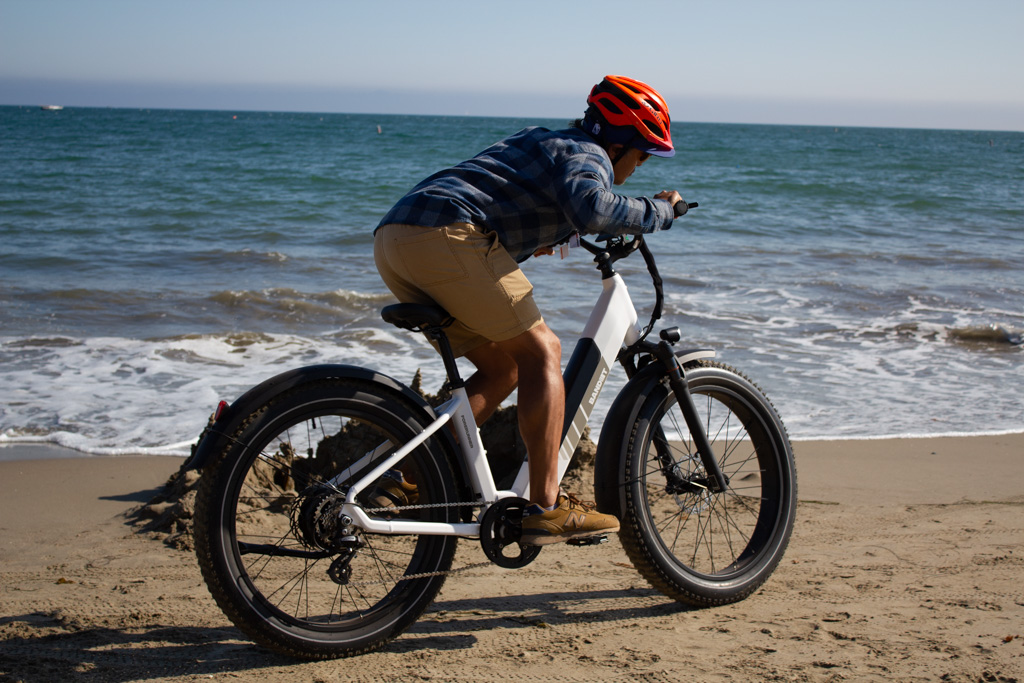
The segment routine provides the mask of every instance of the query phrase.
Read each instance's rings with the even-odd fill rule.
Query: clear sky
[[[1024,0],[706,0],[702,1],[418,0],[0,0],[0,104],[233,109],[330,112],[498,115],[573,118],[581,114],[589,88],[608,72],[645,80],[666,95],[675,121],[777,123],[1024,130]]]

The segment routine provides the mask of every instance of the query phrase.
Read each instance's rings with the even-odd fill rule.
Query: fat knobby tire
[[[684,374],[722,470],[731,479],[728,491],[718,494],[665,493],[668,485],[663,473],[667,468],[680,476],[702,472],[692,444],[687,444],[678,405],[666,382],[659,383],[657,390],[638,399],[641,404],[623,449],[626,500],[620,540],[636,568],[654,588],[680,602],[697,607],[709,607],[743,600],[760,587],[775,570],[786,548],[796,519],[796,473],[791,446],[785,429],[774,408],[761,389],[735,369],[717,362],[701,361],[688,364]],[[656,442],[670,457],[655,458]]]
[[[321,484],[336,472],[313,476],[308,471],[313,455],[326,439],[308,434],[334,424],[358,426],[362,431],[389,435],[382,443],[403,441],[422,430],[426,421],[422,409],[396,390],[364,379],[340,378],[307,382],[279,394],[252,412],[229,438],[226,447],[204,466],[196,501],[195,536],[198,563],[211,594],[230,621],[255,642],[287,656],[302,659],[323,659],[356,655],[378,649],[415,622],[439,592],[455,552],[455,537],[362,536],[365,542],[349,565],[328,575],[339,553],[326,530],[340,516],[329,507],[342,499]],[[447,450],[432,439],[401,461],[418,476],[420,503],[454,503],[456,482]],[[242,549],[245,526],[255,519],[279,536],[252,545],[264,548],[274,545],[306,552],[311,559],[279,557],[273,551]],[[435,521],[454,521],[457,508],[440,506],[424,513]],[[404,543],[409,550],[389,556],[388,543]],[[427,578],[402,579],[403,574],[441,573]],[[261,494],[249,493],[250,482],[258,479]],[[275,577],[272,570],[279,562],[283,569]],[[351,580],[337,577],[344,571],[351,572]],[[305,572],[298,581],[288,572]],[[275,495],[262,492],[275,485]],[[392,556],[409,565],[399,567]],[[355,456],[368,452],[361,446]],[[289,455],[285,466],[281,454]]]

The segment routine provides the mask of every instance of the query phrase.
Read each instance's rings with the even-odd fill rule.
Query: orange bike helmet
[[[675,153],[671,138],[669,109],[665,101],[658,92],[643,82],[623,76],[607,75],[600,83],[594,86],[586,102],[600,113],[607,125],[617,128],[633,128],[635,138],[628,143],[652,155],[671,158]]]

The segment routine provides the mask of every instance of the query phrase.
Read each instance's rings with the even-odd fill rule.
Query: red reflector
[[[222,399],[218,404],[214,414],[214,420],[217,421],[220,419],[224,412],[228,407],[228,403]]]

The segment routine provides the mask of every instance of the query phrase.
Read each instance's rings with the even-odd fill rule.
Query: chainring
[[[541,546],[529,546],[521,543],[523,514],[529,502],[521,498],[504,498],[491,505],[482,516],[480,527],[480,542],[486,556],[495,564],[504,568],[514,569],[524,567],[535,559],[541,550]]]

